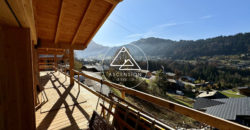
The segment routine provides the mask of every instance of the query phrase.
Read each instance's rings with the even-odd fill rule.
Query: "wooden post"
[[[40,84],[39,77],[40,77],[39,68],[38,63],[39,65],[38,60],[38,55],[37,50],[34,46],[34,44],[32,44],[32,58],[33,74],[33,90],[34,100],[34,104],[35,106],[39,104],[38,103],[37,97],[38,99],[37,90],[37,85],[39,88]]]
[[[80,81],[79,72],[78,75],[78,87],[80,90]]]
[[[33,83],[32,60],[32,56],[31,49],[32,51],[30,33],[29,29],[19,28],[12,27],[0,26],[0,85],[0,129],[3,130],[36,130],[35,119],[35,111],[33,91]]]
[[[55,71],[56,73],[58,68],[57,59],[57,55],[55,53],[54,58],[54,63]]]
[[[125,99],[125,91],[121,91],[121,95],[122,99]]]
[[[70,56],[69,57],[70,68],[69,66],[70,72],[70,84],[73,85],[74,85],[74,70],[73,72],[74,66],[74,51],[75,50],[71,49],[69,51]]]

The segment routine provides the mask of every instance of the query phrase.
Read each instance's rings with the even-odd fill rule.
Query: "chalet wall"
[[[32,61],[31,45],[30,30],[26,29],[12,27],[0,26],[0,130],[31,130],[35,129],[35,122],[34,105],[33,94]]]

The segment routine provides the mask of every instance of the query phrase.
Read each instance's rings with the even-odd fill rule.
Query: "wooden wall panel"
[[[33,91],[32,64],[31,43],[30,32],[28,29],[24,29],[11,27],[0,26],[0,87],[0,130],[35,130],[35,119],[34,108]]]

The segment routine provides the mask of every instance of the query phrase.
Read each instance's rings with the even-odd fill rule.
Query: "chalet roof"
[[[84,49],[88,44],[117,4],[121,1],[119,0],[52,0],[54,1],[48,0],[41,0],[35,2],[35,20],[37,32],[37,36],[41,43],[40,47],[54,47],[49,44],[59,44],[61,45],[55,48],[66,48],[70,47],[76,49]]]
[[[107,70],[109,67],[105,65],[104,66],[100,65],[84,65],[83,64],[82,69],[85,67],[87,69],[97,69],[95,70],[101,72],[104,70],[102,69]]]
[[[223,102],[212,100],[205,98],[198,98],[194,104],[194,109],[202,110],[203,109],[207,107],[209,107],[217,105],[223,104]]]
[[[195,79],[189,76],[183,76],[180,78],[185,78],[190,81],[194,82],[195,80]]]
[[[176,83],[178,82],[174,79],[167,79],[167,81],[172,83]]]
[[[250,116],[250,107],[249,102],[250,104],[250,97],[245,97],[241,98],[234,98],[216,99],[208,99],[200,98],[195,102],[194,107],[196,109],[204,109],[206,113],[219,117],[229,120],[235,120],[236,118],[236,116]]]
[[[168,76],[173,77],[177,74],[170,72],[166,72],[167,77]]]
[[[218,92],[214,90],[212,91],[208,91],[210,92],[205,91],[198,95],[197,97],[200,98],[213,96]]]
[[[243,87],[238,87],[237,89],[241,90],[250,89],[250,87],[249,86],[245,86]]]

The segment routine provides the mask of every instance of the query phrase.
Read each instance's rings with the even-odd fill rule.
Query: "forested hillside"
[[[138,40],[123,46],[128,46],[129,44],[133,44],[141,48],[145,53],[148,57],[156,57],[176,59],[194,59],[201,56],[227,55],[232,55],[246,53],[250,53],[250,33],[242,33],[231,36],[220,36],[213,38],[204,39],[198,40],[185,40],[175,41],[167,39],[156,38],[152,37]],[[78,51],[77,53],[77,57],[80,58],[100,58],[105,55],[105,52],[111,48],[109,47],[103,46],[93,42],[92,41],[86,50],[82,51]],[[120,47],[116,47],[114,48],[118,48]]]

